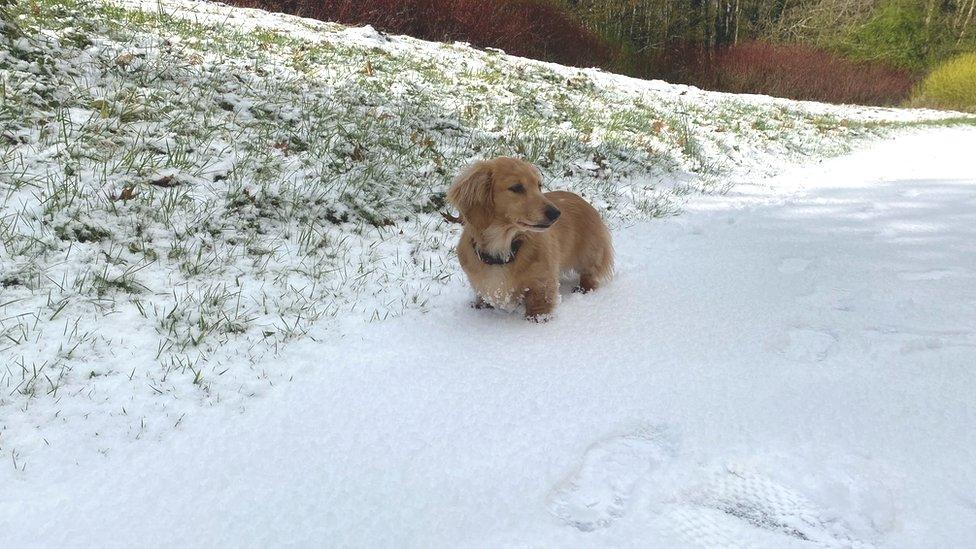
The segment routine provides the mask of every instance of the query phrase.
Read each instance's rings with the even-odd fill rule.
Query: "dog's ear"
[[[455,179],[447,194],[447,199],[460,211],[463,216],[477,207],[490,207],[492,203],[492,172],[489,164],[485,162],[477,162],[466,167]]]
[[[537,178],[540,183],[540,187],[544,187],[544,184],[543,175],[541,171],[537,166],[533,164],[529,164],[531,168],[535,174]]]

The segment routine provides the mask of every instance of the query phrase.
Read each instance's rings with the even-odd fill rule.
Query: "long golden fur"
[[[527,162],[507,156],[471,164],[456,178],[447,195],[448,200],[458,209],[465,224],[457,249],[460,263],[477,295],[476,307],[497,307],[510,310],[524,303],[526,318],[537,320],[548,318],[558,301],[560,275],[572,271],[579,275],[579,290],[583,292],[594,290],[611,276],[613,267],[613,251],[610,233],[595,209],[578,195],[564,191],[542,192],[540,171]],[[517,248],[513,258],[513,240]]]

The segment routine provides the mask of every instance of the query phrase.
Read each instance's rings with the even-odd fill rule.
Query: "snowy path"
[[[343,338],[294,344],[281,359],[307,364],[299,376],[270,396],[254,400],[244,415],[231,410],[200,412],[164,440],[121,444],[102,456],[87,448],[39,455],[26,473],[0,472],[0,546],[41,545],[357,546],[922,547],[964,547],[976,536],[976,404],[976,130],[944,129],[910,135],[725,196],[699,199],[682,217],[616,230],[619,276],[608,288],[589,296],[566,295],[555,320],[545,326],[465,307],[469,296],[460,281],[438,299],[435,312],[364,326]]]

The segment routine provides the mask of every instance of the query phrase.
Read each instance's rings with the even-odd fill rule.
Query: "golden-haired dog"
[[[548,319],[558,301],[560,275],[572,271],[579,275],[579,291],[590,292],[610,277],[613,267],[613,251],[610,233],[595,209],[578,195],[564,191],[542,192],[541,174],[532,164],[515,158],[501,157],[471,164],[456,178],[447,194],[448,200],[458,209],[465,224],[457,250],[460,263],[477,295],[476,307],[495,307],[511,310],[524,303],[526,318],[539,321]]]

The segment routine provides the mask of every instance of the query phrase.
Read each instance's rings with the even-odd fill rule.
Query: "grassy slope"
[[[0,410],[13,407],[34,413],[7,416],[0,450],[40,445],[33,426],[94,414],[133,438],[168,428],[197,403],[248,397],[292,372],[261,359],[324,319],[377,319],[424,307],[428,297],[458,272],[450,252],[457,228],[444,225],[437,214],[452,174],[471,159],[500,154],[521,155],[540,165],[551,187],[570,188],[592,200],[611,220],[644,219],[675,213],[686,195],[723,189],[731,181],[808,157],[844,152],[857,137],[875,135],[896,120],[923,123],[943,114],[840,108],[717,94],[543,64],[455,45],[386,38],[366,30],[214,6],[174,3],[121,6],[86,2],[41,0],[11,5],[0,46],[0,196],[0,250]]]

